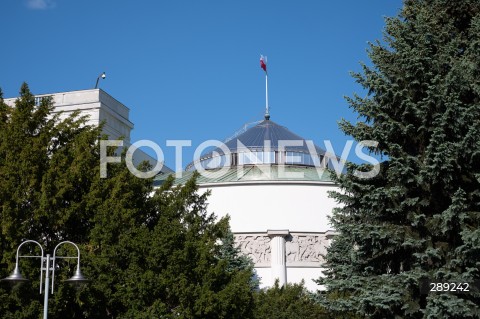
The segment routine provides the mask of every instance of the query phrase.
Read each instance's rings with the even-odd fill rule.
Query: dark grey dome
[[[186,166],[186,170],[193,170],[196,162],[206,169],[213,169],[227,166],[250,165],[260,165],[265,164],[270,165],[281,164],[305,166],[320,166],[326,151],[317,146],[311,141],[307,140],[284,127],[268,119],[266,119],[224,143],[230,154],[224,155],[228,151],[218,147],[204,154],[193,162]]]
[[[230,149],[231,152],[237,152],[238,148],[239,142],[251,151],[264,149],[265,141],[270,141],[270,150],[279,151],[279,141],[302,141],[302,146],[284,146],[284,150],[297,152],[310,153],[304,138],[292,132],[285,127],[278,124],[270,120],[264,120],[236,137],[224,144]],[[323,155],[326,151],[315,145],[316,153]],[[216,149],[216,152],[223,153],[220,149]]]

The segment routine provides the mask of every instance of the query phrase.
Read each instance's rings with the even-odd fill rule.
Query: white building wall
[[[80,111],[80,116],[87,116],[87,125],[97,126],[103,121],[105,121],[103,131],[111,140],[123,139],[125,148],[131,145],[130,138],[131,131],[134,127],[133,123],[129,121],[129,108],[117,100],[101,89],[86,90],[63,92],[50,94],[34,95],[37,101],[44,97],[52,97],[55,108],[53,113],[61,113],[60,118],[66,118],[76,111]],[[143,161],[149,161],[153,167],[158,161],[146,153],[139,149],[134,154],[133,163],[136,165]],[[5,99],[6,104],[14,106],[16,98]],[[173,172],[170,168],[163,166],[162,172]]]
[[[98,125],[105,119],[104,133],[109,135],[110,139],[118,139],[123,136],[125,142],[130,143],[130,132],[134,126],[129,120],[129,109],[124,105],[116,100],[105,92],[100,89],[92,89],[90,90],[72,91],[49,94],[35,95],[36,101],[40,101],[44,97],[51,97],[55,108],[53,113],[61,113],[61,118],[66,118],[76,111],[80,111],[80,115],[88,117],[87,125]],[[16,98],[4,99],[8,105],[14,106]]]
[[[322,272],[323,268],[320,267],[314,268],[287,267],[287,281],[291,283],[299,283],[304,279],[305,287],[311,291],[322,290],[320,286],[316,284],[313,280],[324,276]]]
[[[337,203],[329,197],[328,192],[339,189],[333,183],[300,181],[291,182],[279,181],[259,181],[254,182],[216,183],[198,185],[201,192],[211,189],[211,194],[208,200],[208,211],[214,213],[219,217],[229,215],[231,228],[235,235],[237,243],[243,252],[249,255],[254,261],[257,274],[261,279],[260,288],[272,286],[279,273],[278,262],[271,262],[278,252],[273,252],[278,245],[271,245],[271,233],[285,232],[284,261],[287,283],[299,283],[304,280],[306,289],[313,291],[321,288],[313,280],[322,276],[323,255],[334,233],[328,219]]]
[[[333,230],[328,220],[328,216],[336,205],[335,201],[328,196],[328,192],[338,188],[332,183],[318,182],[274,182],[240,182],[225,184],[217,183],[199,185],[201,190],[212,189],[211,195],[208,200],[209,204],[208,209],[220,217],[230,214],[231,218],[230,224],[233,232],[264,232],[270,229],[287,229],[291,231],[325,232]]]

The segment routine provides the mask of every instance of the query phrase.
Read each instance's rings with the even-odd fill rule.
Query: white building
[[[337,189],[325,167],[325,151],[273,121],[267,115],[265,119],[228,142],[225,149],[218,148],[201,156],[201,158],[188,165],[182,177],[176,180],[176,184],[184,184],[196,170],[201,172],[198,182],[200,191],[212,190],[208,202],[208,210],[220,217],[229,214],[231,227],[241,251],[251,257],[255,264],[255,268],[261,280],[261,287],[271,286],[277,278],[281,285],[287,282],[297,283],[304,279],[306,288],[313,290],[321,288],[312,280],[322,276],[323,255],[334,233],[329,223],[328,218],[336,204],[334,200],[328,196],[328,192]],[[165,174],[155,180],[159,186],[166,178]]]
[[[330,179],[325,167],[325,152],[317,146],[274,122],[267,115],[265,119],[227,142],[224,149],[218,148],[201,156],[201,158],[188,165],[182,177],[176,179],[175,184],[184,184],[192,175],[194,170],[203,171],[198,181],[200,191],[211,190],[208,209],[220,217],[229,214],[231,227],[241,251],[251,257],[255,264],[255,268],[261,280],[261,287],[271,286],[277,278],[280,283],[305,281],[305,286],[312,291],[320,288],[312,281],[322,276],[323,255],[334,233],[327,219],[336,204],[328,195],[328,191],[333,191],[338,188]],[[35,96],[38,102],[44,96],[52,96],[56,112],[62,112],[66,116],[75,111],[89,116],[88,124],[97,125],[105,121],[104,131],[112,139],[124,138],[125,144],[130,145],[130,133],[134,126],[129,120],[129,109],[124,105],[100,89],[92,89]],[[148,159],[154,166],[155,160],[138,149],[135,153],[135,162]],[[155,185],[160,186],[169,174],[159,174],[155,180]],[[171,169],[163,165],[162,173],[172,173]],[[15,99],[5,99],[6,104],[14,105]]]
[[[90,89],[86,90],[73,91],[39,95],[35,95],[35,101],[38,105],[43,97],[51,97],[55,108],[53,113],[61,113],[61,118],[65,118],[76,111],[80,111],[80,116],[87,116],[88,120],[86,124],[96,126],[105,121],[103,132],[112,140],[120,139],[124,141],[124,146],[127,147],[131,145],[130,138],[131,131],[135,126],[129,119],[129,108],[124,105],[104,91],[100,89]],[[143,161],[148,161],[154,167],[157,160],[138,149],[134,152],[133,163],[136,165]],[[4,100],[7,105],[14,106],[16,98],[10,98]],[[163,173],[169,173],[173,170],[164,165],[162,169]]]

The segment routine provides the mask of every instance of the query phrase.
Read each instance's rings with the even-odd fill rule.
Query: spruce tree
[[[250,282],[252,290],[258,290],[259,285],[260,281],[254,269],[254,262],[249,256],[242,254],[240,247],[235,243],[234,235],[229,226],[225,236],[223,237],[218,256],[218,258],[224,260],[228,262],[228,266],[227,268],[229,271],[244,270],[252,271],[254,274],[252,277]],[[225,221],[229,221],[229,216],[227,216]]]
[[[370,171],[372,166],[350,164],[347,173],[339,177],[333,175],[341,190],[333,195],[340,204],[333,214],[332,223],[338,234],[328,250],[325,277],[318,281],[328,289],[326,295],[322,300],[329,309],[341,315],[348,312],[371,318],[479,318],[480,293],[471,286],[468,293],[437,292],[424,294],[420,290],[421,282],[467,282],[471,285],[480,278],[480,7],[479,0],[448,1],[444,0],[406,0],[398,16],[387,19],[383,40],[370,44],[368,51],[372,66],[363,65],[363,71],[353,76],[367,92],[366,96],[355,95],[346,99],[359,116],[358,123],[340,122],[341,129],[358,141],[371,140],[378,141],[378,147],[369,149],[381,157],[379,174],[372,178],[362,179],[353,174],[355,170]]]

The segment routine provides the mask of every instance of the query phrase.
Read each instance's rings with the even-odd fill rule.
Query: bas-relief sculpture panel
[[[251,234],[253,235],[235,235],[235,243],[240,249],[242,253],[248,255],[253,261],[256,267],[270,267],[271,254],[270,239],[267,235]]]
[[[286,238],[285,252],[286,260],[286,266],[297,267],[320,267],[324,260],[323,255],[326,255],[326,249],[329,244],[329,239],[325,234],[291,233]],[[241,252],[251,257],[256,267],[269,267],[271,258],[270,238],[265,234],[236,234],[235,241]]]
[[[287,266],[320,266],[324,261],[324,256],[326,253],[326,249],[330,242],[324,234],[292,234],[286,238],[286,262]]]

